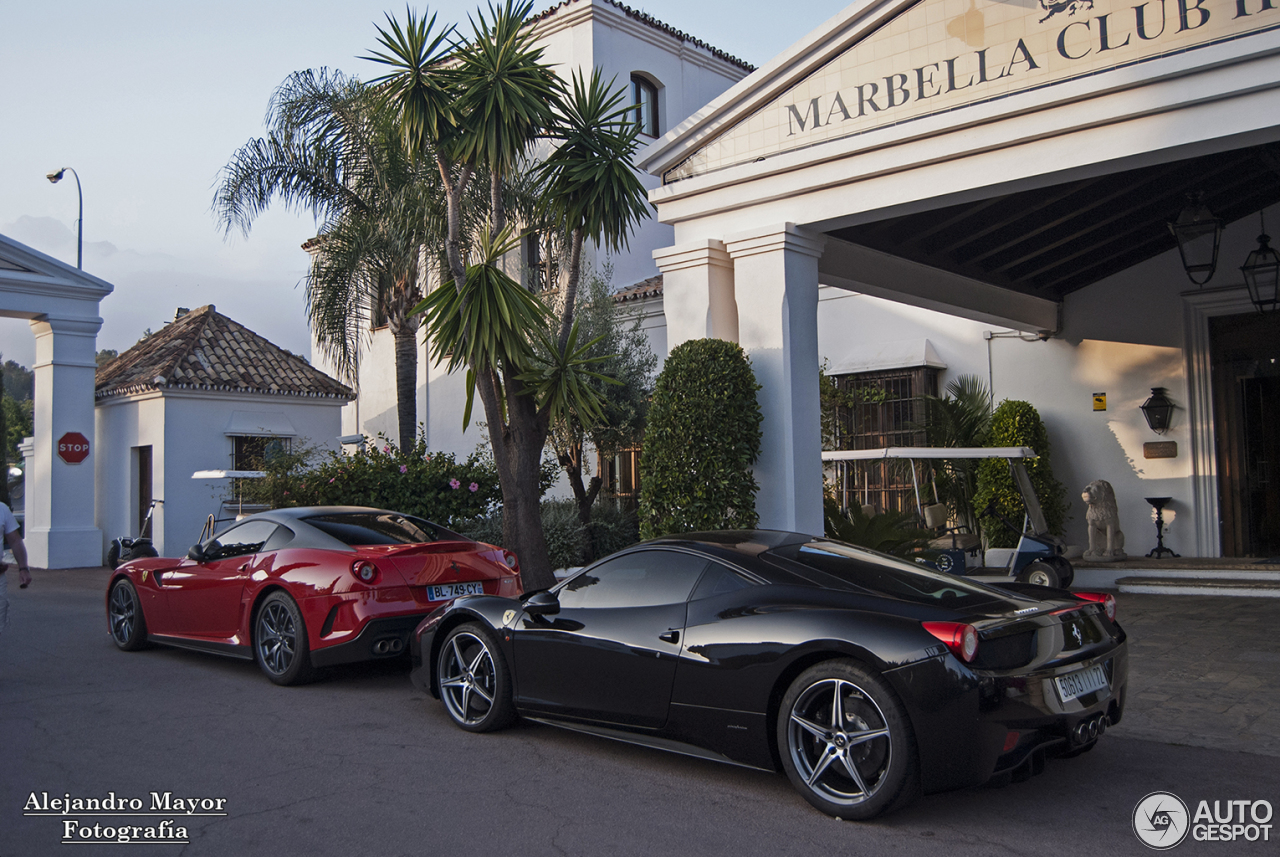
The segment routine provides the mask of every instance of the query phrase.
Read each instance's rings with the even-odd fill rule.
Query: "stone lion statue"
[[[1086,520],[1088,525],[1089,546],[1083,557],[1096,561],[1115,561],[1125,559],[1123,532],[1119,528],[1118,508],[1112,484],[1104,480],[1094,480],[1083,489],[1082,497],[1087,506]]]

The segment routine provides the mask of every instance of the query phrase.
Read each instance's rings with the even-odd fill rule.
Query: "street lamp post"
[[[77,248],[77,268],[82,270],[83,223],[83,196],[78,174],[73,168],[66,167],[50,173],[46,176],[50,182],[55,184],[61,180],[66,172],[71,172],[76,180],[79,203],[79,207],[77,223],[78,227]]]

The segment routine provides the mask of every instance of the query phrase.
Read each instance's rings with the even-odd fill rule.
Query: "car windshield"
[[[871,593],[901,600],[952,607],[969,607],[1001,598],[1002,593],[982,585],[882,554],[829,540],[814,540],[806,543],[789,545],[767,552],[766,558],[785,561],[778,564],[820,586]]]
[[[349,546],[392,545],[434,542],[442,537],[448,538],[451,534],[440,532],[435,526],[424,520],[389,512],[353,512],[313,516],[302,519],[308,524]]]

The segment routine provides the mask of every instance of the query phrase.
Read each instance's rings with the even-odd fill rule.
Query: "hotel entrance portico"
[[[764,450],[757,467],[762,525],[818,532],[822,528],[817,369],[821,358],[887,339],[885,318],[939,323],[929,310],[954,318],[957,329],[1027,332],[1012,344],[973,337],[1000,398],[1026,398],[1042,412],[1054,443],[1054,464],[1071,495],[1090,478],[1107,478],[1122,497],[1122,522],[1134,548],[1145,544],[1151,523],[1144,496],[1175,496],[1182,553],[1215,557],[1223,548],[1222,510],[1235,502],[1221,472],[1243,465],[1215,433],[1214,318],[1254,313],[1239,268],[1256,243],[1262,211],[1280,225],[1280,11],[1267,0],[1102,0],[999,2],[976,0],[855,3],[647,149],[640,164],[664,181],[651,195],[660,219],[675,226],[675,245],[654,254],[663,273],[668,346],[702,335],[737,340],[748,351],[763,389]],[[1226,223],[1216,275],[1200,289],[1188,280],[1169,229],[1192,193]],[[1167,436],[1153,435],[1137,408],[1155,386],[1165,387],[1179,408]],[[820,296],[834,290],[893,301],[898,311],[864,301],[834,329]],[[1144,452],[1151,441],[1176,442],[1177,457],[1156,460]],[[1090,392],[1110,391],[1110,410],[1100,415],[1084,406]]]

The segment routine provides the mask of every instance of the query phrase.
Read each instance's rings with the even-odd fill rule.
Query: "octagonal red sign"
[[[84,435],[78,432],[68,432],[57,441],[57,455],[69,464],[77,464],[83,462],[90,452],[90,442]]]

